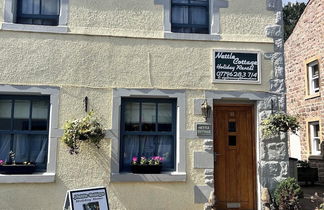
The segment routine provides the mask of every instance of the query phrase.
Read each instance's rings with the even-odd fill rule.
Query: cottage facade
[[[323,99],[322,94],[323,88],[324,51],[323,38],[320,34],[324,32],[323,21],[324,15],[322,1],[318,0],[311,0],[307,5],[294,30],[290,37],[285,43],[286,82],[287,86],[287,102],[288,112],[292,114],[298,115],[301,126],[298,136],[291,136],[290,141],[290,155],[301,160],[306,160],[310,162],[311,166],[319,168],[319,181],[324,182],[324,166],[322,142],[323,142],[323,113]]]
[[[110,209],[210,209],[212,205],[223,208],[261,209],[260,193],[262,188],[274,188],[277,182],[287,176],[288,160],[286,135],[266,140],[260,135],[260,120],[275,110],[285,110],[281,4],[281,0],[252,0],[238,1],[228,0],[184,1],[170,0],[120,1],[116,0],[80,1],[67,0],[53,1],[28,1],[0,0],[0,7],[0,58],[1,62],[0,91],[0,158],[7,162],[9,151],[15,152],[17,161],[28,161],[36,163],[36,172],[32,174],[0,174],[1,209],[60,209],[63,205],[66,190],[102,186],[107,187]],[[70,155],[67,146],[60,141],[65,121],[85,116],[85,97],[88,97],[88,109],[94,111],[106,129],[106,137],[99,149],[83,144],[79,155]],[[161,174],[133,174],[129,167],[132,157],[151,156],[163,156],[164,162]],[[203,117],[201,106],[205,100],[210,108],[210,116]],[[213,190],[216,197],[215,201],[207,202]]]

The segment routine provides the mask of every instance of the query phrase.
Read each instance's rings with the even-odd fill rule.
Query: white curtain
[[[123,162],[124,168],[128,169],[133,157],[139,157],[144,156],[147,158],[154,156],[160,156],[164,158],[163,165],[164,168],[170,168],[173,166],[174,156],[173,140],[173,136],[124,136],[124,147]]]
[[[48,135],[34,135],[16,134],[14,135],[12,148],[10,148],[11,135],[0,134],[0,159],[5,161],[9,161],[9,152],[12,150],[15,154],[15,162],[23,162],[27,161],[36,163],[36,165],[43,169],[46,165],[47,161]]]

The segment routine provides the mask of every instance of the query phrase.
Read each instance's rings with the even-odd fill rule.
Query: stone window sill
[[[191,40],[208,41],[216,41],[220,40],[220,36],[215,34],[203,34],[185,33],[180,33],[164,32],[164,38],[170,39],[185,40]]]
[[[123,173],[112,173],[110,179],[111,182],[185,182],[186,180],[186,173],[172,172],[171,173],[151,174],[143,174]]]
[[[321,96],[321,94],[319,92],[311,95],[307,95],[305,98],[305,100],[316,98]]]
[[[24,24],[6,23],[2,23],[2,27],[1,28],[2,30],[15,31],[19,31],[36,32],[55,33],[67,33],[68,31],[68,27],[66,26],[53,26],[35,25]]]
[[[309,159],[314,160],[324,160],[324,157],[321,155],[311,155],[310,154]]]
[[[10,175],[6,174],[0,174],[0,183],[50,183],[55,181],[55,174],[53,173],[44,172],[46,173],[41,173],[27,174],[29,175],[23,174],[14,174]]]

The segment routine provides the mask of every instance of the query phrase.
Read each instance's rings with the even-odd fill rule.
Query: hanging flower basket
[[[271,114],[271,115],[263,120],[262,120],[261,124],[262,128],[262,135],[267,138],[270,137],[278,135],[282,132],[286,133],[290,131],[291,132],[295,134],[296,134],[300,127],[297,117],[289,115],[285,113],[279,113]]]
[[[94,117],[94,113],[90,112],[86,117],[79,119],[78,119],[71,121],[67,121],[65,125],[64,126],[64,134],[62,138],[62,140],[70,149],[70,154],[78,154],[79,152],[80,143],[83,142],[88,142],[93,144],[99,148],[99,144],[102,139],[103,139],[105,135],[103,127],[99,122],[97,118]]]

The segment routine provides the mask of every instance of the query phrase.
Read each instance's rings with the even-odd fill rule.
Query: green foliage
[[[104,131],[102,126],[94,116],[93,112],[89,112],[88,115],[83,118],[70,121],[67,121],[65,125],[64,126],[64,134],[62,138],[62,140],[70,149],[70,153],[73,154],[78,154],[79,152],[79,145],[81,141],[89,142],[95,145],[99,148],[99,144],[100,142],[104,137],[105,136]]]
[[[311,195],[311,200],[314,204],[315,202],[317,206],[315,209],[316,210],[324,210],[324,193],[321,194],[323,195],[319,195],[316,191],[312,197]]]
[[[267,138],[270,137],[277,135],[281,132],[286,132],[290,131],[295,134],[297,134],[296,133],[300,127],[299,123],[296,117],[294,116],[289,115],[285,113],[275,113],[277,114],[272,114],[267,118],[263,119],[261,123],[263,136]]]
[[[289,177],[279,183],[274,193],[275,201],[276,205],[278,206],[279,210],[296,210],[300,209],[299,199],[303,197],[303,193],[300,186],[298,184],[296,180],[296,179]]]
[[[299,2],[292,4],[293,3],[289,3],[283,7],[283,12],[284,30],[284,40],[286,41],[289,37],[292,32],[293,32],[294,28],[303,12],[306,6],[306,4],[304,3],[298,3]]]

